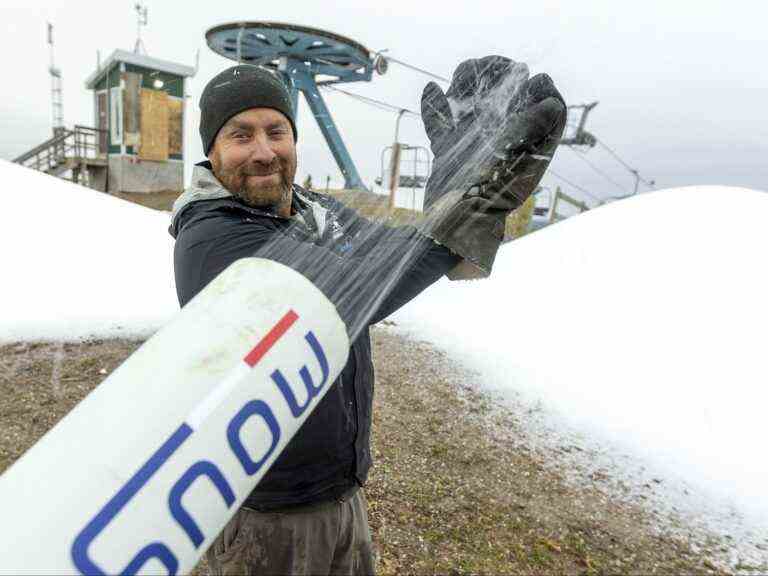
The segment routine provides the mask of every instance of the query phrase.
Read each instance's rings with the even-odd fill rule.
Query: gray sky
[[[200,50],[200,71],[187,87],[192,100],[188,151],[194,160],[202,159],[197,129],[199,95],[207,80],[232,62],[214,54],[205,44],[204,32],[213,25],[240,20],[272,20],[323,28],[352,38],[372,50],[390,49],[391,56],[448,77],[461,60],[497,53],[529,64],[533,72],[549,72],[569,104],[600,100],[586,127],[660,188],[699,184],[723,184],[768,190],[768,75],[766,71],[768,4],[760,1],[652,0],[636,2],[598,0],[515,2],[475,0],[468,2],[393,0],[387,2],[317,1],[254,2],[222,1],[205,3],[148,1],[149,23],[142,33],[148,55],[193,66],[196,49]],[[94,125],[92,94],[84,89],[84,80],[96,67],[96,50],[105,58],[116,48],[132,50],[137,33],[133,2],[4,0],[0,13],[0,52],[6,80],[0,95],[0,157],[9,159],[46,139],[51,131],[46,20],[54,23],[57,65],[63,70],[64,123]],[[378,174],[380,151],[393,140],[395,116],[342,95],[325,93],[326,100],[364,181],[369,185]],[[609,182],[570,150],[561,148],[551,168],[597,197],[613,196],[632,191],[633,179],[605,150],[594,148],[585,157],[621,186]],[[334,186],[342,186],[342,178],[304,101],[299,109],[299,181],[310,172],[318,185],[330,174]],[[418,111],[421,89],[430,78],[392,64],[388,73],[368,83],[346,84],[346,89]],[[414,145],[428,145],[420,119],[405,116],[401,126],[401,141]],[[585,199],[585,194],[564,183],[562,189]],[[544,183],[562,184],[550,174]]]

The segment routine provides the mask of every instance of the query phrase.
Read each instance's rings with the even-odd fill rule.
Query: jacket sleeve
[[[346,252],[340,253],[332,249],[294,239],[269,218],[241,219],[212,218],[188,224],[180,233],[175,246],[174,259],[177,292],[182,306],[230,264],[240,258],[254,256],[268,258],[286,265],[307,277],[333,302],[353,339],[364,326],[381,320],[414,297],[456,265],[460,260],[447,249],[422,236],[412,227],[391,228],[374,224],[363,226]]]

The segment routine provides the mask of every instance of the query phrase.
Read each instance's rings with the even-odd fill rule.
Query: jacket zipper
[[[353,404],[356,424],[354,441],[353,446],[353,453],[354,457],[353,462],[353,476],[355,481],[359,483],[358,476],[358,447],[357,445],[360,432],[359,404],[357,394],[357,384],[353,381],[357,380],[357,377],[359,369],[359,360],[356,347],[354,345],[351,347],[355,360],[355,378],[353,378],[352,389]]]

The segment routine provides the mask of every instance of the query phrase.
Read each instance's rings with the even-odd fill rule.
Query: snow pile
[[[0,218],[0,248],[2,252],[3,280],[0,284],[0,341],[33,340],[73,340],[87,337],[134,336],[148,335],[168,320],[178,308],[174,285],[172,260],[173,240],[168,233],[169,215],[137,205],[4,161],[0,161],[0,179],[3,183]]]
[[[418,336],[443,348],[463,364],[478,371],[485,386],[543,407],[552,419],[586,437],[597,438],[698,490],[702,500],[713,498],[742,517],[768,541],[768,460],[765,456],[765,442],[768,437],[768,365],[765,360],[765,335],[768,328],[768,269],[764,263],[768,237],[768,194],[751,190],[720,187],[693,187],[655,192],[605,206],[537,232],[501,248],[491,279],[466,283],[443,280],[398,312],[393,320]]]

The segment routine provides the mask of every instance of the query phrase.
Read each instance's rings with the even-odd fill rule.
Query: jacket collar
[[[233,196],[220,182],[213,174],[210,162],[205,161],[197,164],[193,167],[191,186],[182,193],[176,200],[173,205],[172,212],[172,227],[174,227],[176,220],[185,208],[189,206],[193,202],[205,200],[211,200],[225,198],[233,198]]]
[[[183,213],[196,203],[209,200],[231,200],[233,204],[240,205],[247,211],[256,211],[260,214],[283,219],[270,208],[255,208],[247,206],[226,189],[213,173],[211,163],[207,160],[196,164],[193,168],[191,186],[182,193],[173,204],[171,222],[169,232],[176,238]],[[298,214],[302,222],[307,224],[305,216],[308,209],[313,213],[313,218],[319,226],[321,235],[326,221],[325,215],[326,209],[318,204],[315,195],[292,184],[292,216]]]

